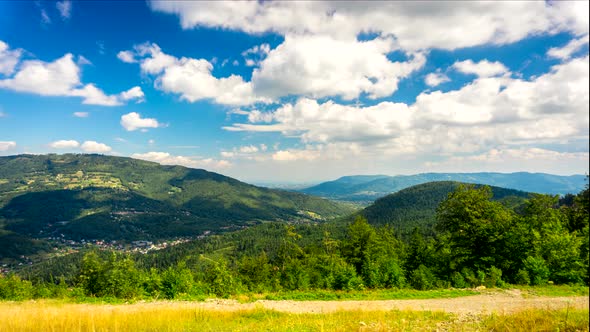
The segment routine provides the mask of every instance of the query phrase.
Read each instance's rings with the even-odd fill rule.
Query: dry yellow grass
[[[53,301],[12,302],[0,302],[0,331],[426,331],[434,330],[455,331],[495,330],[493,331],[588,330],[588,310],[530,310],[508,315],[458,315],[441,312],[419,311],[342,311],[325,314],[308,313],[304,314],[285,313],[254,306],[250,309],[205,309],[189,302],[158,302],[121,305],[99,304],[78,304]]]

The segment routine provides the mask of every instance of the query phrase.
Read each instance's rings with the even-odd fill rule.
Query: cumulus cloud
[[[20,63],[19,70],[10,78],[0,80],[0,88],[4,88],[19,92],[31,93],[46,96],[67,96],[82,97],[82,104],[109,106],[116,106],[124,104],[128,99],[123,98],[132,90],[132,98],[138,98],[140,87],[135,87],[128,91],[121,94],[113,95],[108,95],[91,83],[83,85],[80,79],[81,74],[79,65],[74,62],[72,54],[68,53],[52,62],[45,62],[38,60],[28,60]]]
[[[111,151],[112,149],[111,147],[103,143],[101,143],[94,141],[84,141],[80,146],[81,149],[86,152],[93,153],[106,153]]]
[[[132,112],[121,116],[120,124],[128,131],[133,131],[138,129],[147,128],[157,128],[162,125],[154,118],[141,118],[140,114],[136,112]]]
[[[450,81],[449,77],[444,74],[439,72],[434,72],[436,73],[429,73],[425,78],[425,82],[428,86],[433,87],[435,87],[443,83],[448,82]]]
[[[77,148],[81,145],[78,141],[74,140],[59,140],[49,144],[49,147],[56,149],[70,149]]]
[[[8,44],[0,40],[0,74],[9,75],[13,73],[16,66],[22,54],[22,50],[18,49],[10,49]]]
[[[469,60],[455,62],[452,67],[458,71],[465,74],[473,74],[479,77],[491,77],[505,74],[509,72],[508,68],[499,62],[491,62],[487,60],[483,60],[476,63],[469,59]]]
[[[580,38],[573,39],[564,46],[560,48],[558,47],[551,48],[546,54],[550,57],[565,60],[569,59],[572,55],[580,50],[585,46],[587,47],[589,40],[589,35],[586,35]]]
[[[128,63],[136,63],[137,61],[133,52],[129,51],[121,51],[117,54],[117,58],[123,62]]]
[[[255,93],[275,99],[281,97],[291,95],[302,95],[318,98],[337,95],[349,100],[358,97],[363,93],[368,94],[369,98],[378,98],[388,96],[397,90],[398,81],[424,66],[425,56],[419,53],[409,54],[410,60],[401,62],[394,62],[387,59],[387,54],[397,49],[394,40],[387,38],[377,38],[369,41],[347,40],[337,40],[328,36],[316,35],[287,35],[283,44],[271,51],[266,58],[252,74],[252,82]]]
[[[256,102],[264,102],[268,99],[256,97],[249,82],[245,82],[241,76],[237,75],[221,78],[217,78],[212,75],[213,64],[206,60],[183,57],[179,58],[163,53],[157,44],[147,44],[136,45],[133,55],[137,60],[143,73],[155,76],[155,87],[163,91],[180,95],[181,99],[191,102],[206,99],[212,100],[218,104],[233,105],[244,105]]]
[[[0,151],[7,151],[16,148],[17,145],[16,142],[12,141],[0,141]]]
[[[550,72],[530,80],[526,80],[507,77],[482,77],[456,90],[444,92],[438,91],[421,93],[413,104],[382,102],[374,106],[360,107],[338,104],[332,101],[320,103],[314,99],[300,98],[295,104],[286,104],[270,112],[252,111],[247,123],[237,123],[223,129],[235,131],[279,132],[286,136],[298,136],[303,143],[313,146],[306,154],[320,146],[333,145],[343,147],[348,144],[360,153],[372,153],[376,156],[390,155],[449,156],[458,153],[476,153],[489,150],[499,146],[530,144],[561,144],[572,141],[588,139],[588,93],[589,61],[587,55],[553,67]],[[276,157],[282,160],[297,160],[296,154],[287,149]],[[323,149],[321,156],[326,155]]]
[[[125,101],[134,100],[139,103],[144,101],[144,94],[140,87],[136,86],[134,87],[121,93],[120,94],[120,98]]]
[[[231,166],[231,163],[225,160],[217,160],[210,158],[201,158],[185,156],[175,155],[165,152],[153,152],[141,153],[137,153],[130,155],[133,158],[156,162],[165,165],[180,165],[192,168],[204,168],[223,169]]]
[[[272,154],[272,159],[276,161],[288,161],[305,160],[309,161],[317,159],[319,156],[319,151],[299,150],[280,150]]]
[[[74,111],[73,116],[81,118],[85,118],[89,117],[89,112],[75,112]]]
[[[493,2],[481,1],[464,3],[446,2],[431,3],[427,6],[412,2],[380,2],[373,5],[362,2],[315,1],[311,2],[279,1],[215,1],[209,2],[153,1],[149,3],[153,10],[178,15],[183,28],[210,27],[244,31],[253,34],[275,32],[283,35],[296,34],[318,34],[329,35],[335,38],[355,38],[359,33],[369,31],[394,36],[402,49],[415,51],[432,48],[446,49],[450,50],[487,44],[505,44],[515,42],[531,35],[564,31],[580,35],[588,32],[588,1],[533,2],[521,1],[505,1]]]
[[[348,141],[381,139],[399,135],[402,131],[410,126],[410,112],[407,105],[399,103],[383,102],[373,106],[361,108],[353,106],[341,105],[330,101],[320,104],[314,99],[301,98],[294,105],[286,104],[273,112],[257,115],[248,119],[255,124],[236,124],[230,127],[224,127],[228,130],[263,131],[279,131],[286,135],[300,134],[303,142],[323,142]],[[257,122],[271,122],[275,122],[270,124],[257,124]]]

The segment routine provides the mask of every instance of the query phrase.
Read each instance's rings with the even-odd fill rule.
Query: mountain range
[[[585,175],[578,175],[564,176],[541,173],[529,173],[525,172],[505,173],[481,172],[483,173],[427,173],[412,175],[389,176],[385,175],[367,175],[345,176],[333,181],[324,182],[317,185],[298,190],[303,193],[335,200],[357,202],[370,202],[387,195],[415,185],[436,181],[452,181],[481,184],[537,193],[563,195],[569,193],[575,194],[582,190],[585,184]]]

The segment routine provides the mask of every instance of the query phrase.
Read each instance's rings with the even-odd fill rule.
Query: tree
[[[501,256],[504,243],[504,235],[510,228],[513,221],[513,212],[509,210],[499,203],[491,201],[492,192],[489,186],[478,187],[461,185],[440,204],[437,210],[437,217],[438,221],[436,228],[442,232],[448,233],[451,250],[451,269],[457,271],[466,268],[485,271],[494,266],[501,266],[506,258]]]

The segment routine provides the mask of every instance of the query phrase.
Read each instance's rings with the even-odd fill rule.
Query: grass
[[[322,300],[387,300],[410,299],[424,299],[447,298],[453,298],[480,294],[480,292],[469,289],[446,289],[428,290],[422,291],[410,289],[384,289],[380,290],[350,291],[331,291],[327,290],[305,291],[280,292],[276,293],[269,293],[258,298],[253,295],[253,300],[263,299],[272,300],[295,300],[299,301]]]
[[[215,305],[210,303],[205,308],[203,303],[181,302],[159,302],[118,305],[75,304],[51,300],[46,301],[12,302],[0,302],[0,331],[415,331],[434,330],[461,331],[588,331],[588,310],[529,310],[511,314],[494,314],[481,316],[471,315],[455,315],[442,312],[420,311],[340,311],[328,314],[293,314],[264,309],[250,303],[247,310],[224,305],[224,310],[215,309]]]
[[[556,297],[579,296],[589,296],[589,287],[581,285],[546,285],[542,286],[517,286],[523,292],[523,296],[545,296]]]

